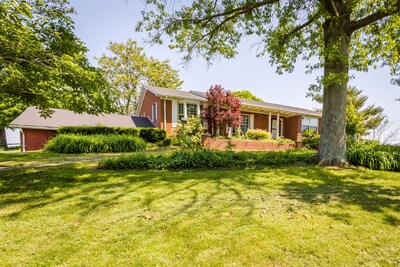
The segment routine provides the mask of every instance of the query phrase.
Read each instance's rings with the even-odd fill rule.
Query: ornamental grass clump
[[[126,135],[115,135],[111,134],[105,135],[82,135],[64,134],[60,134],[55,137],[48,142],[45,147],[46,151],[61,153],[98,153],[119,152],[123,152],[144,151],[146,148],[146,142],[143,140],[137,137]]]
[[[366,167],[370,169],[376,170],[389,171],[400,171],[400,146],[381,145],[374,142],[363,142],[361,143],[355,143],[351,145],[347,148],[346,154],[348,162],[352,164]]]

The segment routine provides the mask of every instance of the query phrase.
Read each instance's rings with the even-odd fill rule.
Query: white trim
[[[277,116],[277,138],[281,136],[280,133],[280,114],[278,111]]]
[[[166,104],[166,97],[164,100],[164,125],[163,126],[164,130],[167,130],[166,125],[167,121],[166,116],[166,109],[167,111]]]
[[[20,130],[22,134],[21,140],[22,138],[21,143],[22,152],[26,152],[26,145],[25,134],[23,130],[23,129]]]
[[[173,128],[177,126],[178,122],[178,101],[176,100],[171,100],[172,104],[171,107],[172,105],[172,113],[171,111],[172,119],[172,126]]]
[[[200,102],[198,102],[197,105],[197,116],[200,117],[201,116],[200,112],[201,114],[200,106]]]
[[[63,127],[61,126],[56,127],[48,126],[43,126],[27,125],[22,125],[12,124],[8,126],[11,128],[22,128],[33,129],[50,130],[56,130],[60,127]]]
[[[140,116],[140,112],[142,108],[143,103],[145,95],[145,93],[148,89],[143,86],[142,87],[141,94],[139,99],[139,103],[137,107],[137,110],[135,110],[135,114],[136,116]]]
[[[185,101],[183,102],[184,114],[184,119],[187,119],[187,102]]]
[[[254,114],[250,114],[249,119],[249,129],[254,129]]]
[[[268,127],[268,133],[269,131],[272,135],[271,122],[272,124],[272,112],[269,112]]]

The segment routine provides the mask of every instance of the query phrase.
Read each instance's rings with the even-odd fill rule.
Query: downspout
[[[25,134],[22,128],[21,127],[21,131],[20,129],[22,136],[21,140],[22,139],[21,141],[22,151],[22,152],[26,152],[25,136]]]
[[[166,125],[166,103],[167,97],[165,97],[164,100],[164,127],[163,127],[165,131],[167,130]]]

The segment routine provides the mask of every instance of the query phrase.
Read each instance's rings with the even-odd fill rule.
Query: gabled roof
[[[294,116],[303,115],[317,117],[321,117],[322,113],[311,110],[303,108],[284,105],[259,101],[250,100],[246,99],[241,99],[242,106],[242,110],[245,112],[265,113],[268,112],[279,113],[283,116],[289,117]],[[144,99],[145,93],[147,90],[153,93],[157,96],[165,99],[197,100],[195,101],[205,102],[207,101],[205,92],[195,91],[183,91],[152,86],[144,85],[143,88],[137,112],[140,110]]]
[[[11,122],[10,127],[17,128],[44,129],[51,130],[55,130],[62,126],[90,126],[103,125],[109,127],[129,127],[133,128],[138,127],[154,127],[154,124],[146,117],[141,117],[122,115],[108,114],[96,115],[92,115],[85,113],[79,114],[69,110],[59,109],[51,109],[54,113],[48,118],[44,118],[40,116],[39,110],[33,107],[29,107],[19,116],[15,120]]]
[[[203,97],[198,96],[190,92],[164,88],[145,85],[142,88],[148,90],[156,95],[156,96],[167,97],[182,99],[187,99],[201,101],[205,101],[205,98]]]

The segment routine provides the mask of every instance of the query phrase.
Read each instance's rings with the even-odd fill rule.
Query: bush
[[[376,170],[395,171],[400,171],[400,146],[381,145],[374,142],[363,142],[361,143],[353,143],[347,148],[346,155],[348,162],[352,164],[366,167],[370,169]]]
[[[145,141],[135,136],[110,134],[106,135],[87,135],[65,134],[59,134],[48,142],[45,147],[45,150],[53,152],[64,153],[96,153],[119,152],[145,151],[146,145]]]
[[[296,144],[295,141],[292,140],[287,138],[279,137],[276,140],[276,142],[280,145],[287,144],[291,145],[295,145]]]
[[[248,129],[246,133],[247,138],[253,140],[270,140],[271,138],[271,133],[267,131],[259,129]]]
[[[320,136],[316,130],[312,129],[307,129],[302,132],[302,144],[307,148],[319,149],[318,148],[320,140]]]
[[[140,128],[140,134],[139,136],[146,141],[151,143],[155,143],[163,141],[167,136],[166,131],[162,129],[156,128]]]
[[[138,154],[110,159],[108,159],[100,163],[100,168],[111,169],[155,170],[169,169],[174,170],[199,169],[214,169],[237,168],[243,168],[259,166],[277,166],[290,165],[298,163],[309,164],[313,163],[316,152],[302,150],[292,151],[245,152],[218,151],[203,149],[195,149],[193,150],[183,150],[175,152],[172,154],[162,154],[158,155],[150,154]]]
[[[137,128],[117,127],[95,126],[64,126],[59,128],[58,128],[57,132],[60,134],[68,134],[89,135],[104,135],[108,134],[125,135],[131,135],[139,138],[139,134],[141,130],[141,128]]]
[[[172,142],[172,139],[171,138],[167,138],[158,143],[159,146],[164,146],[166,147],[171,146]]]
[[[107,135],[111,134],[116,135],[129,135],[137,137],[140,137],[148,142],[155,143],[162,141],[166,138],[166,131],[162,129],[156,128],[133,128],[117,127],[95,126],[65,126],[59,128],[58,131],[59,134],[67,134],[90,135]]]
[[[203,127],[199,118],[194,116],[189,118],[188,119],[187,123],[184,124],[180,123],[177,125],[174,143],[186,149],[187,148],[193,148],[200,147],[202,144],[202,135],[204,132],[204,127]]]

